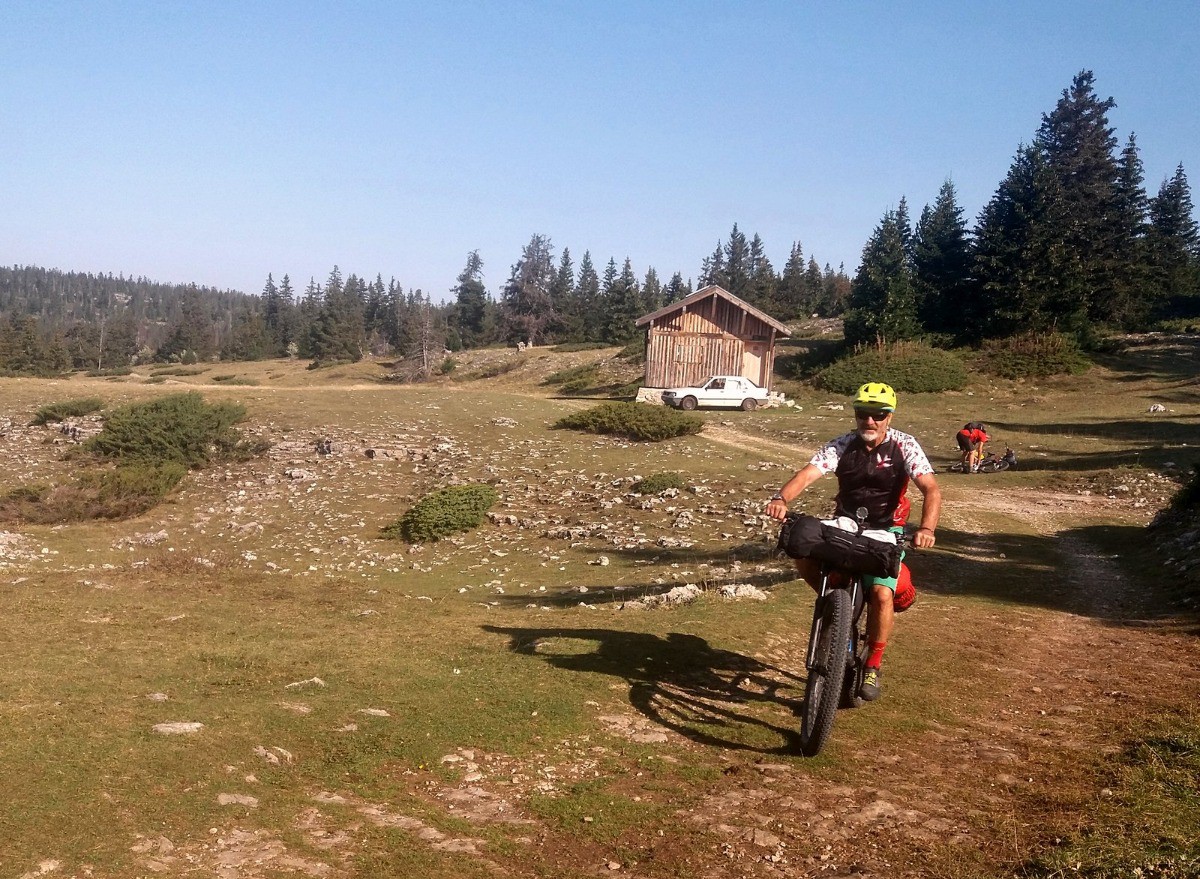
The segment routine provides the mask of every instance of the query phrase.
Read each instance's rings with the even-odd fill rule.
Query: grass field
[[[1018,453],[1020,470],[990,477],[939,476],[946,500],[937,548],[912,557],[919,603],[901,618],[887,656],[884,700],[839,716],[828,751],[809,761],[796,755],[811,594],[776,556],[763,502],[823,440],[850,429],[849,401],[797,387],[795,409],[707,414],[702,434],[649,446],[548,428],[587,401],[559,398],[543,380],[613,352],[486,351],[428,387],[389,383],[389,365],[369,362],[319,371],[285,361],[151,371],[110,379],[0,380],[6,430],[0,491],[68,478],[77,466],[57,425],[28,426],[40,406],[98,396],[106,408],[188,388],[247,407],[246,433],[272,442],[271,452],[250,462],[192,473],[170,500],[135,520],[60,526],[8,525],[0,545],[0,758],[7,792],[0,805],[0,874],[8,876],[681,876],[1038,876],[1197,875],[1200,831],[1197,696],[1194,613],[1160,601],[1162,569],[1142,527],[1166,502],[1200,446],[1200,370],[1194,345],[1141,341],[1086,374],[1031,383],[978,380],[962,393],[904,397],[895,425],[918,436],[939,468],[955,460],[953,430],[975,418]],[[497,523],[419,548],[381,537],[381,530],[434,488],[486,481],[498,490]],[[637,480],[661,472],[685,472],[687,489],[653,499],[629,493]],[[638,610],[634,601],[691,582],[705,591],[687,606]],[[767,600],[723,600],[720,585],[756,585]],[[824,513],[834,486],[827,479],[799,506]]]

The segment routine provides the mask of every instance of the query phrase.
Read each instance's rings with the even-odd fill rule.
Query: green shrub
[[[163,397],[149,402],[135,404],[115,410],[106,418],[103,430],[85,443],[84,448],[100,456],[122,464],[141,463],[153,464],[176,463],[188,468],[199,468],[215,460],[240,460],[261,451],[263,446],[244,442],[233,425],[244,419],[244,407],[231,403],[207,404],[196,391]]]
[[[87,370],[85,374],[89,377],[105,377],[126,376],[132,374],[132,368],[128,367],[108,367],[110,368],[94,369]]]
[[[572,429],[601,434],[618,435],[632,440],[656,442],[680,436],[698,434],[705,423],[702,418],[667,408],[638,403],[622,402],[609,402],[562,418],[552,426],[558,429]]]
[[[443,375],[448,375],[456,369],[458,364],[456,360],[452,357],[448,357],[443,360],[438,372]]]
[[[156,464],[135,463],[88,475],[80,479],[80,487],[95,489],[97,507],[92,514],[91,518],[121,518],[139,514],[154,507],[174,489],[186,474],[187,468],[180,463],[169,462]]]
[[[977,363],[981,370],[990,374],[1010,379],[1040,377],[1061,374],[1080,374],[1090,368],[1090,363],[1073,338],[1059,333],[1031,333],[1009,338],[985,341]]]
[[[137,464],[83,474],[72,484],[57,486],[22,486],[7,493],[0,501],[0,520],[16,520],[31,524],[61,524],[100,519],[119,519],[141,514],[154,507],[175,488],[186,473],[186,468],[179,464]]]
[[[398,520],[382,529],[383,536],[390,538],[399,538],[409,543],[419,543],[438,540],[444,537],[478,527],[484,520],[487,512],[498,500],[496,490],[488,485],[477,484],[448,487],[434,492],[422,498]]]
[[[542,385],[560,385],[575,384],[584,381],[591,385],[599,372],[599,364],[589,363],[557,371],[543,379]]]
[[[566,342],[554,346],[551,350],[558,353],[566,353],[593,350],[598,350],[611,347],[605,343],[599,342]]]
[[[204,366],[183,367],[179,366],[169,366],[165,367],[157,367],[152,370],[152,375],[159,376],[194,376],[202,374],[208,370],[208,367]]]
[[[61,422],[68,418],[85,416],[97,412],[103,408],[103,401],[98,398],[82,398],[48,404],[39,408],[34,415],[30,425],[37,426],[43,425],[53,422]]]
[[[647,477],[632,486],[632,491],[641,494],[658,494],[668,489],[684,489],[687,485],[681,474],[674,472],[661,472]]]
[[[966,366],[956,354],[917,342],[899,342],[883,346],[860,347],[852,354],[839,360],[819,373],[817,380],[818,387],[845,395],[853,394],[862,384],[871,381],[887,383],[900,392],[920,393],[962,389],[966,385],[968,377]]]

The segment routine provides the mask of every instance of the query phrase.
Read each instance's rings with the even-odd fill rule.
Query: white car
[[[667,389],[662,394],[662,403],[684,410],[694,410],[701,406],[740,408],[745,411],[752,411],[768,400],[769,394],[767,390],[740,376],[712,376],[698,386]]]

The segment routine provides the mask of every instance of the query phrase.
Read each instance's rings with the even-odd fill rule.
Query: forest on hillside
[[[483,283],[483,260],[472,251],[443,304],[378,273],[373,281],[334,267],[322,284],[311,278],[302,292],[295,289],[289,275],[268,275],[261,295],[19,266],[0,268],[0,370],[12,374],[52,374],[72,369],[109,370],[149,361],[241,360],[293,356],[321,365],[387,354],[410,360],[414,379],[426,376],[442,361],[442,351],[518,342],[627,344],[637,337],[636,318],[713,283],[783,321],[810,315],[844,316],[847,346],[920,339],[948,348],[1033,332],[1059,331],[1088,346],[1106,332],[1147,329],[1200,318],[1200,235],[1186,173],[1181,163],[1150,196],[1134,132],[1121,144],[1107,118],[1116,101],[1098,98],[1091,70],[1076,76],[1027,144],[1019,145],[1007,174],[970,228],[949,178],[913,224],[905,197],[885,213],[865,244],[855,277],[806,257],[797,241],[781,271],[774,269],[759,234],[748,238],[737,225],[701,263],[695,286],[678,271],[664,282],[653,267],[636,277],[629,259],[610,258],[601,272],[586,251],[577,266],[568,247],[557,253],[548,235],[533,234],[495,296]]]

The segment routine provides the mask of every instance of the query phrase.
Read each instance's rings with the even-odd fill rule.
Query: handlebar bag
[[[780,531],[778,549],[792,558],[814,558],[840,569],[859,574],[882,577],[896,577],[899,572],[902,550],[898,544],[883,543],[824,523],[815,517],[807,515],[799,515],[786,519]]]

